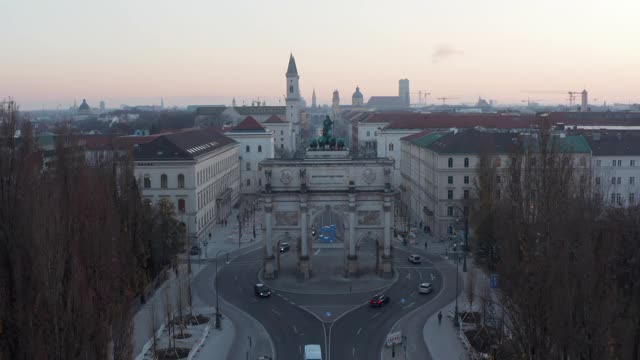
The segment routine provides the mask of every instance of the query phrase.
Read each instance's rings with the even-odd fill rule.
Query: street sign
[[[390,347],[394,344],[401,344],[402,342],[402,332],[400,331],[396,331],[398,332],[390,333],[387,337],[386,342],[386,346],[389,347]]]
[[[494,289],[498,288],[498,275],[496,274],[491,274],[490,277],[490,286],[493,290]]]

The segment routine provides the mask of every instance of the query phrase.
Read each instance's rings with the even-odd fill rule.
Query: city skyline
[[[111,107],[156,103],[164,96],[166,106],[182,106],[201,102],[230,104],[232,98],[248,102],[258,98],[276,106],[284,93],[283,76],[289,54],[294,53],[299,69],[302,96],[309,102],[314,88],[320,104],[330,104],[332,91],[339,89],[342,104],[350,104],[353,91],[359,86],[366,100],[373,95],[398,95],[398,79],[407,78],[411,81],[412,102],[417,102],[418,90],[430,92],[429,103],[437,102],[436,97],[455,97],[452,103],[472,102],[479,97],[513,105],[529,98],[544,103],[567,103],[567,97],[560,92],[587,90],[595,104],[639,102],[640,74],[634,66],[640,62],[640,51],[631,46],[640,34],[633,17],[640,9],[638,2],[621,0],[602,4],[568,0],[558,4],[544,0],[531,7],[496,0],[477,4],[468,0],[452,4],[428,4],[417,1],[404,1],[396,7],[377,0],[362,4],[328,1],[321,6],[283,1],[266,4],[253,1],[216,4],[192,2],[191,7],[163,1],[113,2],[88,6],[77,0],[68,0],[54,4],[36,1],[16,2],[9,18],[0,25],[0,31],[11,39],[0,56],[0,98],[12,97],[25,109],[64,108],[85,98],[96,108],[102,99]],[[555,91],[559,94],[527,94],[527,90]]]

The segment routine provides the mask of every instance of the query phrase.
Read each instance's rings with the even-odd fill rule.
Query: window
[[[178,210],[180,213],[184,213],[185,211],[185,200],[183,199],[179,199],[178,202]]]
[[[284,138],[281,138],[281,142],[284,142]]]
[[[620,167],[622,166],[622,160],[618,160],[617,166]]]
[[[250,179],[247,179],[246,181],[246,185],[247,187],[251,185],[251,183]]]
[[[496,181],[499,185],[501,182],[501,176],[496,176]]]
[[[463,212],[464,216],[469,216],[469,207],[464,206],[466,207],[463,208]]]
[[[284,133],[284,132],[282,129],[280,133],[281,133],[282,136]],[[282,139],[281,138],[281,140],[282,140]]]
[[[394,151],[394,144],[389,144],[389,151]]]
[[[633,193],[629,193],[629,205],[635,205],[635,194]]]
[[[617,184],[621,184],[621,177],[617,177]]]
[[[453,168],[453,158],[448,158],[448,166],[449,168]]]
[[[262,182],[260,177],[258,180],[258,185],[261,186],[262,186]]]
[[[249,171],[251,170],[251,164],[250,162],[246,162],[246,170]]]
[[[453,216],[453,207],[448,207],[447,210],[447,216]]]
[[[280,148],[283,149],[284,149],[284,144],[280,144]]]
[[[250,146],[248,145],[247,144],[245,152],[248,153],[250,152]]]
[[[635,160],[630,160],[630,167],[634,167],[635,165]]]
[[[596,160],[596,166],[599,167],[601,166],[601,160]]]
[[[183,188],[185,187],[184,182],[184,176],[183,174],[179,174],[177,180],[178,184],[178,188]]]
[[[448,184],[453,184],[453,176],[448,176]]]
[[[635,177],[630,177],[629,179],[629,183],[630,185],[634,185],[635,183]]]
[[[453,190],[447,190],[447,198],[450,200],[454,199],[453,198]]]
[[[464,190],[463,195],[464,199],[469,199],[469,190]]]
[[[367,137],[371,136],[370,135],[370,131],[367,131],[366,134]]]
[[[580,158],[579,162],[580,166],[585,167],[586,165],[586,158],[582,157],[583,158]]]
[[[294,89],[293,85],[292,87],[291,85],[289,88],[290,93],[293,93]]]
[[[260,145],[258,145],[258,152],[262,152],[262,146]]]
[[[621,195],[620,193],[616,193],[616,202],[619,206],[621,203]]]
[[[469,184],[469,176],[464,176],[464,184]]]
[[[450,235],[453,234],[453,227],[451,226],[450,225],[447,229],[447,233]]]
[[[601,180],[600,177],[596,177],[595,179],[595,183],[596,185],[600,185],[601,184]]]
[[[615,185],[616,183],[616,178],[614,177],[613,176],[611,180],[611,184]]]
[[[467,168],[469,167],[469,158],[464,158],[464,167]]]
[[[167,176],[166,174],[162,174],[161,177],[161,188],[166,189],[168,187],[167,180]]]
[[[150,175],[146,174],[144,176],[144,180],[143,185],[145,189],[151,188],[151,180]]]
[[[616,195],[617,194],[613,193],[611,195],[611,203],[613,204],[615,203]]]
[[[617,162],[615,161],[617,160],[613,160],[612,162],[612,166],[614,166],[615,167]]]

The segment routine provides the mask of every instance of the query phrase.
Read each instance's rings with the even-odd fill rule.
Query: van
[[[321,349],[320,345],[316,344],[309,344],[304,346],[304,360],[322,360]]]

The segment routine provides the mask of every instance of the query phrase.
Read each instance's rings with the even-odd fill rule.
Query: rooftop
[[[397,96],[371,96],[367,103],[367,106],[376,107],[404,107],[406,106],[403,102],[401,97]]]
[[[430,144],[424,146],[437,153],[452,154],[477,154],[481,153],[496,154],[502,154],[509,153],[513,148],[517,141],[517,134],[502,132],[486,132],[475,129],[469,129],[456,132],[451,132],[440,135],[440,137],[434,140],[436,133],[423,141],[425,143],[432,140]]]
[[[235,107],[233,108],[238,114],[243,115],[286,115],[286,106],[241,106],[239,107]]]
[[[263,122],[266,124],[285,123],[289,123],[283,119],[279,116],[274,114],[275,115],[271,115],[266,121]]]
[[[640,155],[640,131],[584,131],[582,134],[588,143],[592,150],[592,154],[595,156],[635,156]]]
[[[151,141],[136,148],[134,152],[134,157],[136,161],[143,160],[192,160],[202,155],[219,149],[231,144],[236,144],[234,140],[222,134],[217,130],[209,128],[203,129],[195,129],[177,133],[162,135]]]
[[[263,133],[266,132],[265,128],[256,120],[252,116],[248,116],[230,131],[235,132],[259,132]]]

